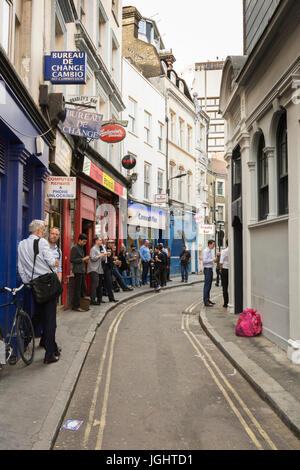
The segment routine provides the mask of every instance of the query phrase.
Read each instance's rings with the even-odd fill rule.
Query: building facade
[[[253,23],[252,2],[244,2],[245,37],[245,55],[240,57],[228,57],[223,70],[220,107],[227,124],[226,157],[229,167],[229,183],[230,202],[229,219],[231,268],[230,273],[230,299],[234,312],[239,313],[246,307],[254,307],[262,316],[264,334],[285,350],[289,338],[296,340],[300,339],[299,248],[300,231],[299,180],[300,117],[299,82],[300,75],[299,48],[300,28],[299,23],[300,7],[299,2],[286,0],[276,1],[264,2],[263,10],[265,21],[258,15]],[[278,36],[284,30],[284,36]]]
[[[152,19],[144,18],[135,7],[123,7],[123,56],[134,64],[164,98],[164,120],[161,124],[160,132],[165,129],[165,143],[158,138],[159,145],[163,145],[166,157],[164,166],[166,187],[169,198],[168,206],[170,218],[169,225],[168,243],[171,250],[172,262],[171,268],[173,273],[179,273],[179,256],[184,242],[192,252],[191,271],[198,272],[198,246],[196,224],[194,218],[197,212],[196,201],[200,201],[196,197],[196,185],[200,184],[201,176],[201,165],[205,167],[206,151],[204,142],[207,130],[207,115],[201,113],[201,109],[196,109],[194,101],[184,79],[180,78],[173,66],[175,59],[171,51],[166,51],[156,24]],[[153,158],[156,152],[152,152]]]
[[[126,236],[127,214],[126,210],[128,181],[121,171],[122,143],[108,143],[76,136],[64,131],[60,119],[52,115],[53,107],[62,110],[65,106],[74,110],[85,110],[102,115],[104,121],[119,120],[124,109],[121,92],[122,4],[118,1],[104,0],[92,2],[85,0],[0,0],[0,33],[1,55],[0,101],[1,197],[1,223],[9,227],[2,244],[3,249],[11,243],[10,258],[0,270],[1,284],[16,285],[19,281],[16,271],[16,248],[20,240],[28,235],[28,224],[33,218],[44,219],[49,227],[58,226],[61,231],[61,246],[63,250],[63,278],[65,286],[62,303],[69,307],[72,277],[70,257],[71,245],[77,241],[78,233],[85,232],[88,236],[88,252],[95,234],[107,235],[120,244]],[[45,57],[53,52],[78,51],[86,53],[86,83],[54,84],[44,78]],[[46,198],[45,184],[49,176],[63,178],[76,177],[76,200]],[[12,221],[12,206],[17,217]],[[6,323],[10,316],[5,312]]]

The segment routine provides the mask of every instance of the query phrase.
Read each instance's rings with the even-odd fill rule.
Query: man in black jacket
[[[191,260],[191,255],[189,251],[187,250],[185,244],[182,249],[182,251],[180,255],[181,267],[181,271],[182,281],[180,282],[188,282],[188,267]]]
[[[72,247],[71,252],[70,260],[72,264],[72,271],[75,277],[74,293],[73,298],[73,310],[83,312],[84,310],[80,308],[80,298],[86,296],[86,282],[85,278],[86,274],[86,264],[89,260],[89,256],[85,256],[84,249],[83,247],[87,244],[87,236],[84,234],[80,234],[78,239],[78,243]]]
[[[107,257],[102,261],[102,266],[104,274],[104,283],[107,294],[110,302],[116,302],[119,301],[115,299],[113,291],[112,282],[112,273],[114,266],[113,246],[112,248],[113,241],[107,241],[107,238],[105,238],[106,245],[103,245],[103,250],[107,253]]]

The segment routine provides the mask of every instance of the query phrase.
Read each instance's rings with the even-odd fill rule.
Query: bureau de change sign
[[[71,108],[66,108],[66,115],[65,119],[59,126],[59,127],[63,133],[68,134],[86,138],[91,139],[99,139],[100,131],[102,124],[103,115],[90,112],[76,110]]]
[[[51,56],[44,56],[44,77],[45,81],[49,81],[53,84],[86,84],[86,53],[82,51],[70,51],[68,52],[51,52]]]

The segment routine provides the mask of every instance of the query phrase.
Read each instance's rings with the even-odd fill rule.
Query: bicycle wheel
[[[19,310],[17,314],[16,331],[17,340],[18,348],[20,355],[23,361],[26,365],[30,365],[33,361],[35,348],[34,333],[33,325],[29,316],[25,311]]]

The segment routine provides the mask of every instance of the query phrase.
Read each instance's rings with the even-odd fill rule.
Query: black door
[[[234,292],[235,314],[240,314],[243,310],[243,246],[242,225],[239,218],[235,217],[233,224],[234,232]]]

